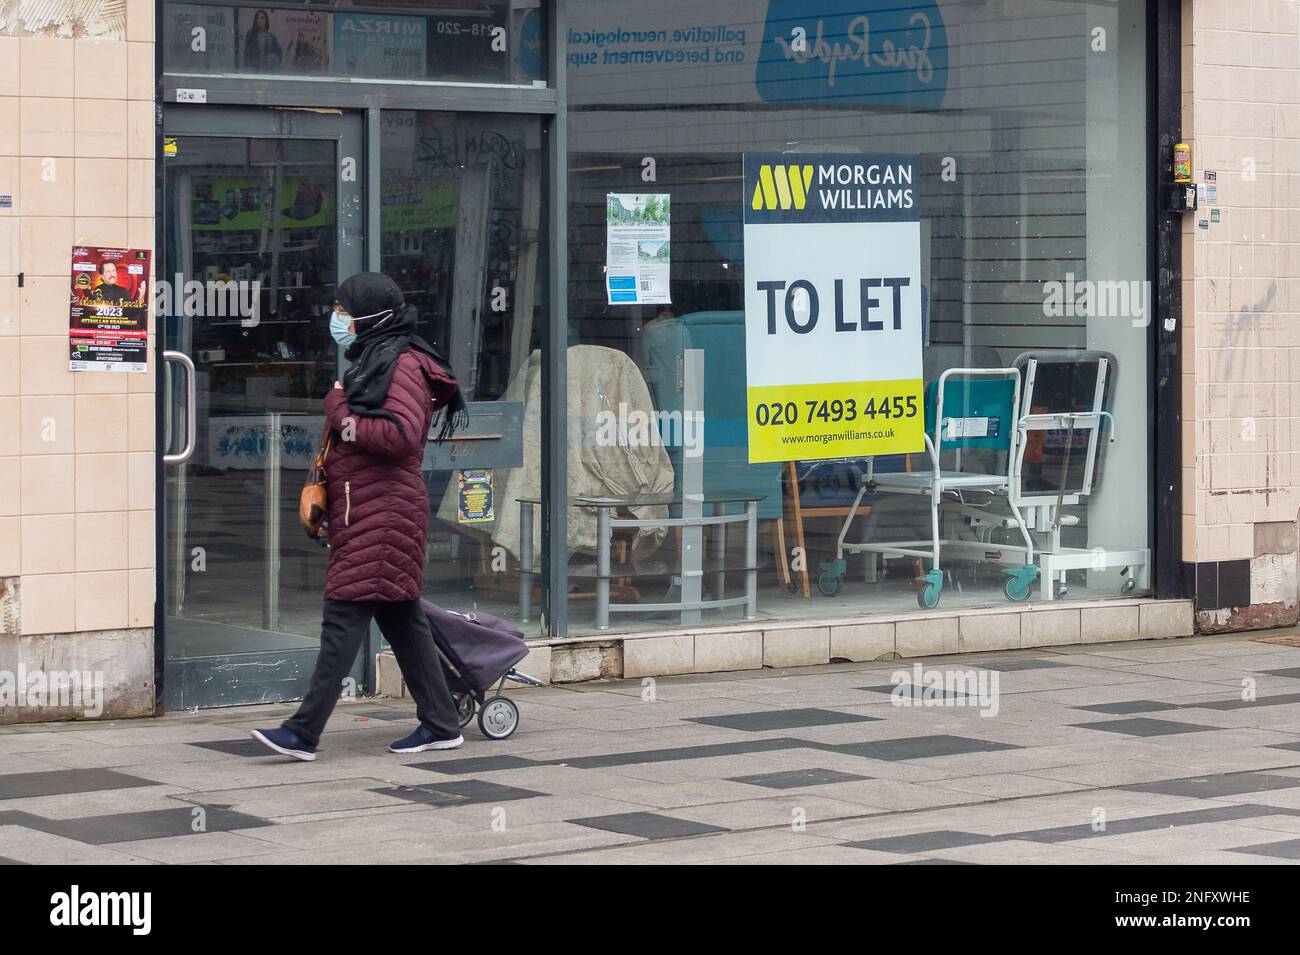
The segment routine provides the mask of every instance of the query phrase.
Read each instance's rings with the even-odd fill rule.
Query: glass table
[[[611,613],[678,613],[682,624],[700,624],[704,610],[743,605],[745,621],[757,618],[757,505],[766,495],[743,492],[714,492],[678,496],[671,493],[573,497],[569,506],[595,509],[597,522],[596,565],[594,575],[597,630],[608,630]],[[670,528],[681,531],[680,565],[673,581],[679,585],[680,600],[655,602],[610,602],[610,580],[624,575],[613,572],[614,532],[621,529]],[[531,611],[531,577],[540,572],[534,567],[533,530],[538,498],[520,498],[520,575],[519,605],[521,620],[528,621]],[[745,525],[745,566],[731,569],[745,573],[745,590],[742,596],[725,597],[726,557],[726,527],[731,524]],[[680,507],[680,515],[660,518],[620,517],[634,507]],[[701,590],[704,576],[712,576],[714,597],[705,598]],[[703,528],[716,527],[705,553]],[[729,505],[743,505],[743,513],[728,513]]]

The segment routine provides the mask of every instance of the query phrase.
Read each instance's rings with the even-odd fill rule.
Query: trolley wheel
[[[821,563],[817,586],[823,595],[832,596],[838,591],[841,579],[847,571],[846,561],[842,558]]]
[[[936,585],[932,583],[927,583],[923,586],[918,586],[916,593],[918,605],[921,609],[933,609],[940,603],[941,585]]]
[[[1031,581],[1021,579],[1014,577],[1008,577],[1004,584],[1004,593],[1009,601],[1022,602],[1027,600],[1030,594],[1032,585]]]
[[[460,727],[464,728],[474,719],[476,704],[472,695],[468,693],[453,693],[453,700],[457,710]]]
[[[484,736],[496,740],[506,739],[514,733],[519,724],[519,711],[517,705],[507,697],[496,696],[489,699],[479,711],[478,720],[479,727]]]
[[[932,569],[917,576],[914,580],[913,585],[916,591],[916,597],[919,607],[925,610],[934,609],[939,603],[945,578],[942,570]]]
[[[1136,589],[1136,579],[1131,577],[1125,580],[1121,586],[1120,591],[1123,594],[1128,594],[1133,593]]]

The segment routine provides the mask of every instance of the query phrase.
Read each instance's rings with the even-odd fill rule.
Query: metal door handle
[[[163,461],[165,465],[173,466],[183,464],[188,461],[194,452],[196,443],[196,378],[195,367],[189,356],[180,351],[163,351],[164,362],[175,362],[185,368],[187,381],[186,394],[186,443],[181,452],[174,454],[164,454]]]

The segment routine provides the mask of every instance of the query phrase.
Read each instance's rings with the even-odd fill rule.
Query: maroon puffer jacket
[[[327,420],[335,434],[326,463],[328,506],[328,534],[331,550],[326,575],[325,598],[332,600],[397,602],[419,598],[423,587],[429,507],[422,462],[432,414],[454,394],[457,384],[431,357],[412,348],[399,357],[383,408],[403,423],[400,429],[392,419],[352,415],[342,388],[332,388],[324,403]],[[342,440],[343,433],[351,433],[352,440]]]

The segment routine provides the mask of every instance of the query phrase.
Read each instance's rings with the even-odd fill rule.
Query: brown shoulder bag
[[[332,430],[327,421],[322,445],[315,455],[300,494],[299,511],[300,522],[309,538],[317,539],[327,515],[326,461],[332,440]]]

